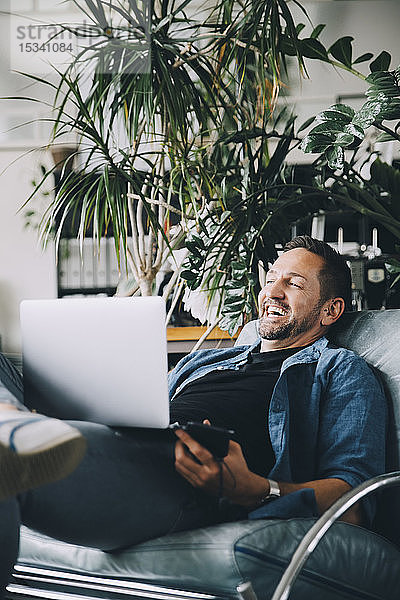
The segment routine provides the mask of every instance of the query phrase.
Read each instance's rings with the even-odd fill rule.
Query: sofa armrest
[[[302,539],[280,581],[276,588],[271,600],[286,600],[289,596],[291,589],[299,573],[307,560],[325,534],[337,519],[345,513],[352,506],[364,497],[367,496],[384,487],[400,485],[400,471],[384,474],[370,479],[351,490],[338,499],[316,522]]]

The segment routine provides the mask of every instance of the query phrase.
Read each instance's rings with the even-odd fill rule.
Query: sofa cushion
[[[275,520],[245,521],[220,525],[199,530],[178,533],[149,541],[117,553],[105,553],[99,550],[66,544],[39,534],[22,527],[20,559],[17,564],[123,580],[138,580],[144,583],[214,594],[225,597],[234,597],[239,584],[250,579],[260,599],[272,593],[298,544],[316,519],[292,519],[287,521]],[[350,600],[355,598],[373,600],[397,600],[400,596],[400,552],[389,542],[377,535],[359,527],[340,522],[331,528],[312,554],[295,584],[291,598],[298,599]]]

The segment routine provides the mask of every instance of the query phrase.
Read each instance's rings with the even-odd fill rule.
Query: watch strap
[[[278,482],[275,481],[271,479],[268,479],[269,487],[269,493],[262,497],[262,498],[260,502],[261,505],[265,504],[265,503],[277,498],[281,497],[281,493],[280,488]]]

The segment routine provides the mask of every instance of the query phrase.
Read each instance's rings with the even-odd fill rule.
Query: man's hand
[[[258,506],[262,498],[269,493],[269,486],[268,479],[251,472],[248,467],[239,444],[231,440],[228,454],[221,463],[215,460],[210,452],[184,431],[179,429],[174,432],[179,439],[176,443],[175,452],[175,467],[178,473],[182,476],[194,487],[201,489],[205,492],[216,496],[221,493],[235,504],[245,506],[251,509]],[[295,483],[279,482],[281,494],[285,495],[300,489],[309,488],[314,489],[318,508],[321,514],[331,506],[338,498],[351,488],[345,481],[335,478],[327,478],[301,483]],[[340,519],[355,524],[361,524],[362,520],[360,508],[358,504],[344,514]],[[220,471],[222,467],[222,491],[220,487]]]
[[[220,462],[216,461],[208,450],[202,446],[185,431],[179,429],[174,432],[179,439],[176,443],[175,452],[175,467],[178,473],[184,477],[193,487],[199,488],[212,495],[217,495],[221,493],[235,503],[244,506],[256,506],[261,498],[269,492],[268,480],[250,471],[248,467],[239,444],[230,440],[228,455]],[[221,487],[221,468],[222,470],[222,490]]]

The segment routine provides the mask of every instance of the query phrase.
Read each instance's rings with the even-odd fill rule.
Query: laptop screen
[[[165,316],[165,302],[159,297],[109,298],[71,298],[22,301],[20,310],[23,351],[24,394],[27,406],[47,415],[67,419],[87,420],[117,426],[164,428],[169,425],[169,405],[167,383],[167,350]]]

